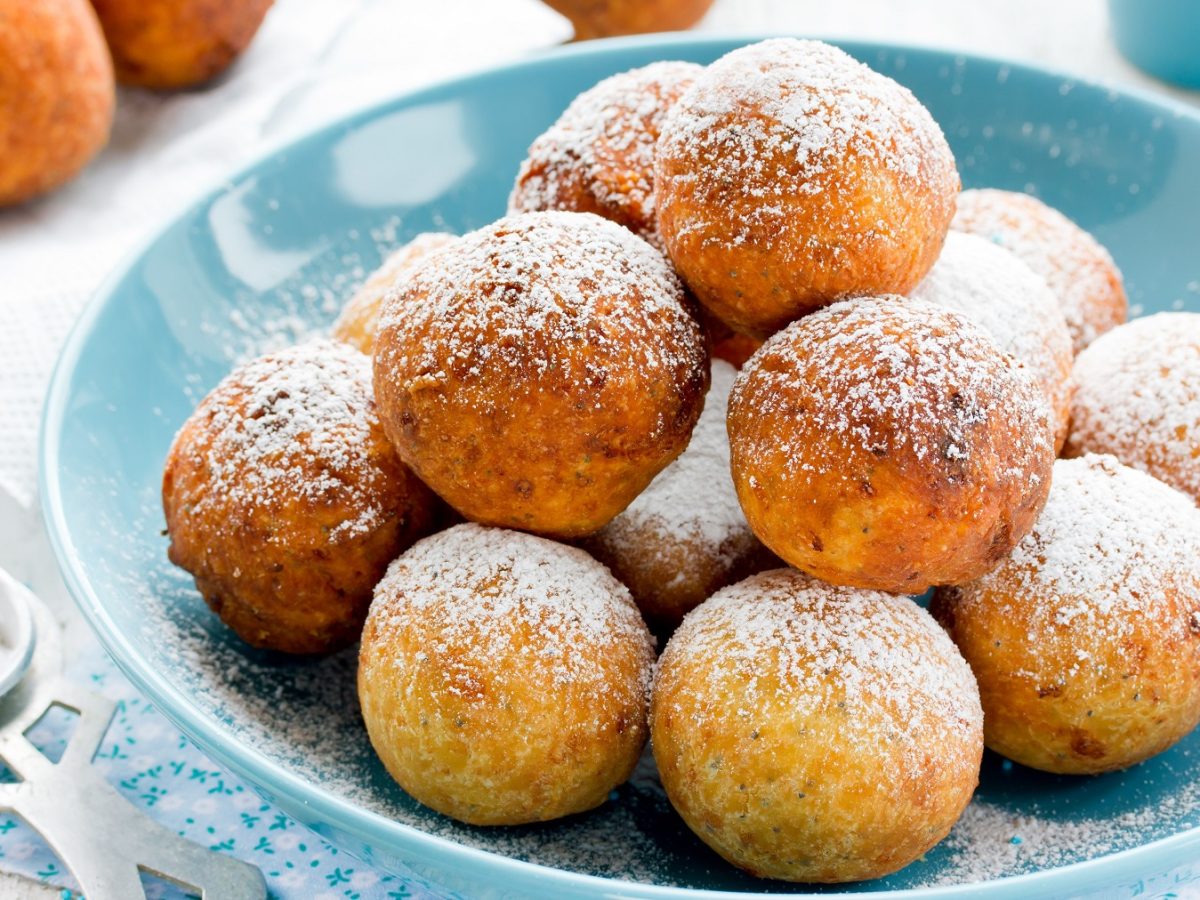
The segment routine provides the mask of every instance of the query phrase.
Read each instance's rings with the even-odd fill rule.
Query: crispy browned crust
[[[416,270],[393,308],[404,312],[383,321],[375,346],[375,388],[384,427],[405,462],[450,505],[473,521],[561,537],[576,537],[595,532],[628,505],[686,446],[708,388],[708,356],[702,331],[682,298],[660,321],[646,319],[637,331],[628,329],[629,312],[649,303],[646,285],[632,283],[619,295],[593,297],[596,311],[591,338],[565,341],[534,329],[514,339],[507,322],[487,310],[495,295],[529,286],[509,284],[505,270],[479,271],[459,284],[453,302],[457,322],[474,322],[470,353],[456,352],[450,335],[440,314],[418,318],[413,311],[430,307],[428,289],[434,267],[455,259],[465,245],[461,240],[438,254]],[[656,376],[632,363],[652,347],[675,360],[671,370]],[[488,245],[506,235],[514,216],[477,233]],[[557,290],[549,272],[538,290]],[[500,352],[511,356],[511,364],[494,363]]]
[[[53,189],[74,177],[107,142],[113,117],[114,86],[112,65],[95,14],[85,0],[0,0],[0,206],[18,203]]]
[[[839,344],[837,372],[870,371],[877,365],[880,341],[893,342],[907,354],[923,354],[916,346],[931,335],[953,341],[958,326],[971,328],[980,337],[969,341],[972,358],[995,377],[985,386],[914,384],[908,388],[925,394],[927,406],[946,400],[942,391],[975,392],[951,401],[954,407],[982,409],[983,419],[920,417],[910,426],[886,415],[854,417],[848,428],[857,436],[850,440],[827,427],[850,398],[820,400],[835,373],[812,366],[805,348],[838,330],[833,316],[828,329],[814,318],[800,320],[766,344],[744,368],[732,395],[728,422],[734,479],[746,518],[763,543],[793,566],[830,583],[916,594],[934,585],[959,583],[987,572],[1029,531],[1048,494],[1054,454],[1048,411],[1031,379],[1018,377],[1005,355],[964,319],[932,318],[922,339],[891,319],[885,301],[869,301],[878,304],[878,326],[887,336],[873,340],[869,334]],[[877,387],[882,404],[894,402],[898,385]],[[919,455],[913,448],[916,443],[936,451]]]
[[[208,460],[213,444],[212,421],[219,407],[252,416],[239,385],[226,383],[203,401],[176,436],[165,465],[162,494],[170,543],[168,555],[172,562],[191,572],[207,603],[243,640],[254,646],[301,654],[328,653],[357,641],[370,603],[373,588],[393,558],[432,527],[435,497],[401,462],[376,421],[371,432],[368,450],[369,465],[378,472],[373,498],[385,511],[383,520],[370,529],[346,535],[335,530],[360,512],[354,504],[355,492],[334,488],[258,497],[234,496],[215,484]],[[355,472],[331,470],[299,455],[273,462],[294,472],[297,484],[335,478],[345,483],[357,479]]]
[[[223,72],[242,52],[254,37],[273,0],[92,0],[112,54],[118,80],[125,85],[157,89],[177,89],[205,83]]]

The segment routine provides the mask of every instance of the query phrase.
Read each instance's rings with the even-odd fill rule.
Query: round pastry
[[[982,238],[967,233],[950,232],[941,255],[928,275],[910,295],[961,313],[988,332],[1001,348],[1024,364],[1043,389],[1054,417],[1056,450],[1061,449],[1067,433],[1073,384],[1070,376],[1074,359],[1070,334],[1056,297],[1043,280],[1011,253]]]
[[[728,426],[734,483],[749,523],[763,543],[793,566],[831,583],[908,593],[976,578],[995,566],[1028,531],[1046,498],[1054,456],[1053,431],[1045,398],[1022,366],[965,317],[923,301],[894,297],[845,301],[801,319],[770,339],[742,369],[731,396]]]
[[[996,570],[969,584],[939,590],[932,608],[976,673],[985,713],[985,737],[988,747],[1024,765],[1056,773],[1097,773],[1128,767],[1168,748],[1191,731],[1200,719],[1200,557],[1196,553],[1200,512],[1188,497],[1107,455],[1057,461],[1050,497],[1034,529]]]
[[[757,876],[809,882],[847,882],[883,876],[912,862],[943,838],[960,816],[977,785],[983,746],[980,696],[970,670],[949,639],[925,611],[905,597],[824,584],[791,569],[762,573],[718,592],[686,617],[661,656],[651,703],[652,747],[666,794],[689,827],[724,858]]]
[[[696,24],[712,5],[713,0],[543,0],[546,4],[568,18],[574,27],[574,39],[580,41],[622,35],[686,30]]]
[[[1090,453],[1110,453],[1124,463],[1147,472],[1200,502],[1200,314],[1187,312],[1157,314],[1132,321],[1101,336],[1077,357],[1074,372],[1078,390],[1071,408],[1071,432],[1065,455],[1074,456]]]
[[[703,411],[686,450],[651,483],[623,512],[583,544],[628,587],[647,621],[661,631],[671,631],[685,614],[720,588],[779,562],[755,537],[741,511],[729,472],[729,446],[725,424],[728,398],[737,370],[719,359],[712,364],[712,382]]]
[[[655,221],[653,174],[654,150],[665,113],[703,69],[692,62],[659,62],[609,77],[576,97],[552,127],[534,141],[521,167],[509,201],[509,212],[560,210],[594,213],[625,226],[660,247]]]
[[[254,360],[231,372],[200,404],[176,436],[165,465],[162,493],[172,562],[191,572],[208,605],[248,644],[293,653],[323,653],[346,646],[358,638],[374,587],[391,560],[428,529],[434,497],[399,460],[384,434],[371,394],[369,361],[356,350],[332,341],[317,341]]]
[[[1061,213],[1028,194],[992,189],[978,189],[961,192],[952,228],[984,237],[1012,251],[1036,273],[1042,276],[1058,298],[1077,353],[1101,334],[1127,320],[1127,302],[1121,275],[1110,255],[1092,236]]]
[[[85,0],[0,0],[0,207],[20,203],[51,190],[72,179],[107,143],[112,123],[115,99],[112,63],[93,7]]]
[[[457,238],[453,235],[439,232],[420,233],[410,241],[392,252],[358,289],[342,309],[333,326],[332,335],[335,339],[349,343],[368,356],[372,355],[380,315],[386,295],[391,291],[399,288],[400,283],[415,266],[431,253],[451,243]]]
[[[371,741],[386,768],[409,794],[437,811],[474,825],[502,825],[543,821],[597,807],[633,770],[646,739],[647,690],[654,658],[653,642],[627,590],[606,569],[581,550],[523,533],[465,523],[419,542],[393,564],[377,588],[362,638],[358,683],[362,713]]]
[[[669,264],[655,249],[626,229],[588,213],[540,212],[508,217],[455,241],[411,273],[403,291],[390,295],[381,320],[374,360],[374,382],[384,427],[402,457],[427,484],[469,520],[574,538],[597,531],[632,501],[686,446],[709,384],[706,339]]]
[[[655,175],[658,227],[677,272],[705,307],[736,330],[763,338],[806,312],[848,295],[910,291],[934,264],[949,226],[960,182],[949,147],[935,121],[908,90],[826,43],[777,38],[732,51],[707,68],[665,117],[656,156]]]

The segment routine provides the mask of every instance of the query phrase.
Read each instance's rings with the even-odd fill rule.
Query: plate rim
[[[979,63],[1101,90],[1200,126],[1200,112],[1178,99],[1138,86],[1126,86],[1006,57],[917,42],[889,42],[787,32],[676,32],[588,41],[531,53],[502,64],[477,68],[393,95],[271,143],[230,172],[214,180],[159,221],[93,290],[63,343],[51,373],[42,409],[38,442],[38,489],[43,523],[59,572],[74,602],[117,667],[178,728],[209,755],[283,806],[304,805],[319,820],[369,846],[387,833],[398,857],[419,856],[419,876],[436,882],[424,872],[429,866],[443,872],[468,863],[507,880],[591,895],[684,900],[753,900],[770,894],[661,885],[586,874],[529,862],[456,842],[361,807],[276,764],[257,748],[237,740],[218,722],[192,704],[186,693],[163,679],[117,627],[83,571],[67,522],[60,483],[58,449],[69,393],[66,387],[97,320],[113,300],[118,287],[167,232],[217,197],[282,156],[406,106],[463,89],[493,76],[576,58],[620,56],[623,52],[677,47],[727,49],[775,37],[810,38],[861,51],[922,54]],[[1175,834],[1097,858],[987,881],[876,892],[877,897],[910,898],[1049,896],[1056,890],[1109,883],[1115,878],[1159,873],[1161,862],[1180,864],[1189,848],[1200,858],[1200,824]],[[810,892],[796,883],[797,892],[779,896],[817,896],[831,900],[870,897],[862,892]]]

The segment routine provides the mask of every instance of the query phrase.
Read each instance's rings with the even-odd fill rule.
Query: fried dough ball
[[[965,317],[923,301],[894,297],[847,300],[797,321],[768,341],[741,372],[732,392],[728,424],[733,478],[747,520],[763,543],[792,565],[830,583],[916,594],[935,584],[951,584],[976,578],[995,566],[1028,531],[1046,498],[1054,456],[1053,431],[1045,398],[1025,370]]]
[[[114,82],[111,62],[94,12],[85,0],[0,0],[0,207],[20,203],[58,187],[73,178],[108,141],[114,110]]]
[[[1043,280],[1011,253],[973,234],[950,232],[937,264],[910,295],[960,313],[984,329],[1002,349],[1026,365],[1045,393],[1055,419],[1055,450],[1061,450],[1067,434],[1073,385],[1071,374],[1074,358],[1071,337],[1056,297]]]
[[[1120,272],[1106,249],[1089,234],[1057,210],[1026,194],[994,189],[964,190],[960,195],[952,228],[984,237],[1010,250],[1045,280],[1058,299],[1073,340],[1074,352],[1078,353],[1099,335],[1127,320],[1127,301]]]
[[[712,383],[701,415],[686,450],[651,483],[621,514],[583,544],[627,586],[648,622],[662,632],[671,631],[689,611],[719,589],[763,569],[777,567],[779,562],[755,537],[742,513],[729,472],[729,446],[726,428],[727,401],[737,370],[719,359],[712,364]]]
[[[579,41],[621,35],[682,30],[690,28],[700,20],[712,5],[713,0],[543,0],[547,5],[568,18],[574,27],[574,38]]]
[[[1071,411],[1071,432],[1065,455],[1078,456],[1088,453],[1109,453],[1124,463],[1145,471],[1200,502],[1200,313],[1180,312],[1156,314],[1124,324],[1101,336],[1077,357],[1074,371],[1078,389]]]
[[[407,464],[448,503],[470,520],[564,537],[578,537],[599,530],[631,502],[686,447],[709,383],[706,339],[668,262],[649,244],[614,223],[586,213],[540,212],[508,217],[464,237],[427,260],[411,274],[403,291],[390,295],[381,320],[374,360],[374,383],[385,430]]]
[[[183,88],[207,82],[225,70],[250,43],[274,0],[98,0],[92,0],[112,54],[118,80],[125,85],[157,89]]]
[[[987,747],[1025,765],[1055,773],[1088,774],[1126,768],[1166,749],[1190,732],[1200,720],[1200,557],[1196,553],[1200,512],[1188,497],[1107,455],[1057,461],[1050,497],[1034,529],[996,570],[971,584],[938,590],[932,609],[973,667],[981,691]]]
[[[475,825],[508,825],[548,820],[593,808],[632,773],[646,739],[647,689],[654,660],[653,642],[627,590],[606,569],[581,550],[523,533],[465,523],[419,542],[393,564],[377,588],[361,644],[357,692],[370,739],[386,768],[409,795],[440,812]]]
[[[947,636],[924,610],[905,597],[824,584],[793,570],[775,570],[723,589],[687,616],[662,655],[652,695],[651,728],[654,755],[667,796],[690,828],[725,859],[757,876],[809,882],[845,882],[879,877],[904,867],[942,839],[961,815],[977,785],[984,740],[979,695],[972,673]]]
[[[707,309],[739,332],[763,338],[809,311],[849,295],[909,292],[934,264],[949,226],[960,183],[952,154],[936,122],[907,89],[823,42],[776,38],[736,50],[709,66],[665,117],[654,171],[659,232],[679,275]]]
[[[419,234],[410,241],[392,252],[358,289],[343,308],[333,326],[332,335],[335,339],[349,343],[368,356],[372,355],[380,315],[386,294],[400,287],[400,282],[429,254],[453,242],[457,237],[448,233],[428,232]]]
[[[625,226],[661,249],[655,221],[653,174],[654,150],[666,112],[703,69],[692,62],[659,62],[609,77],[578,96],[550,129],[536,139],[520,169],[509,202],[510,213],[553,209],[594,213]]]
[[[434,497],[400,461],[384,435],[371,394],[369,361],[350,346],[321,340],[260,358],[235,369],[204,399],[176,436],[164,468],[163,495],[172,562],[191,572],[208,605],[249,645],[295,653],[323,653],[343,647],[358,639],[374,587],[391,560],[428,529]]]

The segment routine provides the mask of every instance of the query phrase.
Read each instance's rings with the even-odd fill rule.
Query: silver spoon
[[[76,878],[88,900],[127,900],[144,895],[139,873],[146,872],[198,893],[206,900],[263,900],[266,896],[265,880],[257,867],[190,842],[144,815],[114,788],[90,765],[115,711],[114,703],[63,678],[60,628],[44,605],[30,592],[0,568],[0,759],[20,780],[13,784],[0,784],[0,811],[15,813],[42,836]],[[79,719],[61,758],[56,764],[40,753],[24,735],[51,707],[56,705],[77,714]]]

